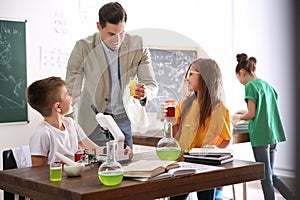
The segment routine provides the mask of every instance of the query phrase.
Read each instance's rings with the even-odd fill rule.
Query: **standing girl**
[[[241,84],[245,85],[245,99],[248,109],[244,114],[234,116],[235,120],[232,121],[245,120],[249,120],[248,131],[255,159],[258,162],[263,162],[265,165],[265,177],[261,182],[262,187],[265,199],[268,200],[274,200],[274,187],[287,199],[296,199],[293,193],[290,189],[278,176],[274,175],[273,171],[276,148],[277,143],[286,141],[286,138],[280,115],[277,101],[278,97],[277,93],[271,85],[257,77],[255,73],[256,65],[256,58],[252,57],[248,58],[247,54],[241,53],[243,54],[237,54],[236,58],[238,63],[236,67],[236,76]]]

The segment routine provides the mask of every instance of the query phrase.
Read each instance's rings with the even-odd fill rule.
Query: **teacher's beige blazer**
[[[67,89],[73,99],[73,111],[72,116],[81,126],[88,136],[94,130],[97,125],[94,112],[91,108],[91,104],[95,105],[99,112],[104,112],[107,102],[110,97],[111,87],[111,82],[108,64],[107,62],[105,53],[101,44],[101,33],[99,32],[84,39],[77,41],[74,48],[71,53],[68,63],[66,77]],[[122,96],[129,85],[129,78],[133,76],[137,76],[140,83],[144,84],[146,88],[147,100],[148,102],[157,95],[158,88],[157,84],[151,63],[150,51],[144,47],[142,39],[140,36],[126,34],[123,42],[120,47],[120,59],[119,57],[120,64],[121,86]],[[145,114],[145,109],[140,107],[141,106],[140,102],[136,103],[128,103],[128,101],[136,101],[129,98],[123,98],[123,103],[127,114],[132,109],[137,109],[142,112],[143,117]],[[131,114],[129,114],[129,118],[134,125],[144,122]],[[129,106],[139,106],[135,107],[127,107]]]

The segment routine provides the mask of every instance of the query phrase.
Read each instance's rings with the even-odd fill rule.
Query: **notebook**
[[[200,148],[193,148],[189,151],[189,155],[204,155],[202,156],[209,155],[222,155],[227,154],[231,155],[233,151],[232,149],[223,148],[219,148],[214,146],[206,146],[208,147]]]
[[[211,165],[219,165],[234,161],[233,160],[233,156],[230,154],[224,154],[220,155],[183,155],[185,162],[197,163]]]

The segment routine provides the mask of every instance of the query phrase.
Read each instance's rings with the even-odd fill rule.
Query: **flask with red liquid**
[[[169,99],[165,101],[166,105],[166,108],[165,117],[175,117],[175,113],[176,101],[172,99]]]

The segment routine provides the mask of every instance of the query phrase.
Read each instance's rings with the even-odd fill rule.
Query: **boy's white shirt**
[[[56,159],[55,153],[58,152],[71,159],[74,160],[74,155],[78,149],[78,142],[84,140],[87,136],[77,122],[75,122],[72,118],[68,117],[64,117],[63,122],[65,128],[64,132],[54,127],[45,121],[41,122],[40,124],[34,133],[30,138],[29,144],[30,148],[31,155],[42,156],[48,157],[48,164],[55,161]]]

